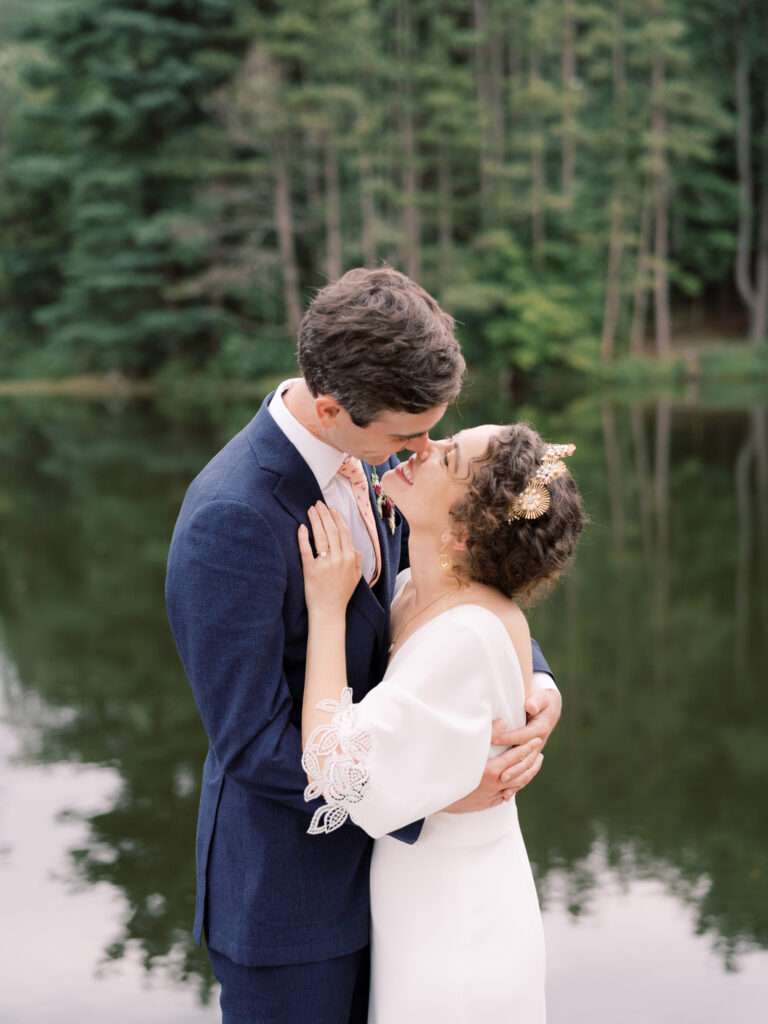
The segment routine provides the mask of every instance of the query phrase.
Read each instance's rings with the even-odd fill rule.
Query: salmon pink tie
[[[347,456],[338,470],[338,474],[348,480],[352,486],[357,506],[370,537],[374,549],[376,566],[373,578],[370,582],[371,587],[378,580],[381,569],[381,552],[377,528],[371,504],[368,480],[363,469],[361,461],[353,456]]]

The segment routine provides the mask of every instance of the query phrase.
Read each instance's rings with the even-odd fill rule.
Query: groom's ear
[[[316,415],[321,425],[327,428],[333,426],[342,410],[342,408],[336,399],[328,395],[320,395],[315,400],[315,409]]]

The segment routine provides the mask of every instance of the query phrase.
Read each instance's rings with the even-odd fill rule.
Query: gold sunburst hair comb
[[[574,444],[547,444],[540,466],[525,488],[513,501],[509,507],[507,518],[508,523],[521,519],[534,520],[545,514],[551,506],[551,495],[548,485],[568,471],[563,458],[571,456],[576,450]]]

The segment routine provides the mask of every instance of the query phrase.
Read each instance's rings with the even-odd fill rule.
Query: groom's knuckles
[[[500,746],[511,746],[516,742],[515,738],[518,734],[520,730],[513,729],[502,719],[498,719],[493,722],[492,735],[491,740],[493,745]]]

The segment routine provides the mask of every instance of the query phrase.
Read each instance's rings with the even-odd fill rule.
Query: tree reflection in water
[[[592,852],[600,847],[610,868],[629,877],[659,877],[676,897],[695,908],[697,932],[709,934],[726,967],[736,967],[740,950],[768,946],[768,834],[762,785],[768,713],[759,688],[768,666],[768,414],[763,406],[706,412],[665,399],[632,405],[589,401],[541,414],[476,395],[445,423],[447,432],[483,419],[529,418],[549,439],[577,443],[573,464],[593,520],[573,573],[532,616],[535,631],[558,672],[565,698],[566,715],[547,753],[545,772],[519,804],[545,907],[549,875],[567,873],[570,912],[583,915],[601,878]],[[130,910],[106,956],[120,960],[129,944],[138,944],[148,972],[159,966],[197,985],[204,1000],[212,987],[206,961],[189,937],[193,905],[193,834],[204,738],[166,626],[161,596],[168,538],[186,485],[211,454],[253,413],[249,405],[161,410],[146,403],[117,407],[15,400],[0,404],[0,606],[5,642],[25,691],[53,711],[24,726],[29,760],[107,765],[117,771],[123,783],[110,809],[87,817],[88,844],[71,852],[73,871],[87,884],[107,882],[121,890]]]

